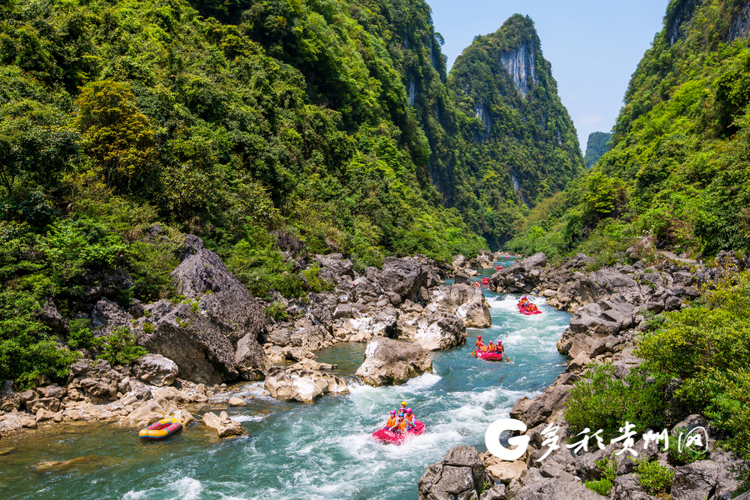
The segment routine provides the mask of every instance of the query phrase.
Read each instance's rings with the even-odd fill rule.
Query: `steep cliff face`
[[[536,74],[536,60],[534,48],[528,43],[523,43],[515,50],[501,53],[500,57],[503,65],[509,74],[512,76],[515,86],[524,97],[539,83]]]
[[[476,38],[457,60],[449,75],[447,85],[453,96],[457,111],[467,116],[457,131],[463,146],[461,153],[455,160],[457,168],[454,172],[455,194],[448,199],[449,204],[457,206],[490,242],[500,244],[511,234],[512,220],[527,206],[534,206],[540,199],[563,189],[567,182],[581,173],[584,165],[573,124],[557,93],[557,85],[551,74],[551,67],[542,54],[540,41],[531,18],[515,14],[497,32]]]
[[[651,234],[659,247],[680,253],[713,255],[723,250],[750,251],[750,135],[750,44],[747,39],[750,22],[750,2],[746,0],[672,0],[667,8],[663,27],[633,74],[610,144],[611,148],[584,177],[555,199],[539,205],[526,221],[524,229],[509,245],[510,249],[530,253],[543,251],[548,255],[563,255],[575,251],[608,253],[615,259],[643,234]]]

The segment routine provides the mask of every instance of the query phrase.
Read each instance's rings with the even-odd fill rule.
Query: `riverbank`
[[[631,265],[618,265],[590,271],[586,268],[595,262],[581,254],[556,267],[548,266],[543,253],[520,261],[510,269],[497,272],[490,278],[491,286],[499,291],[532,294],[546,298],[549,305],[575,313],[557,343],[558,352],[570,356],[565,372],[543,392],[533,398],[522,398],[514,404],[509,417],[522,421],[528,427],[531,448],[516,462],[503,462],[488,454],[476,455],[476,450],[450,450],[442,462],[431,465],[420,480],[420,500],[440,499],[440,491],[473,492],[479,499],[481,491],[468,483],[462,488],[456,483],[440,482],[440,471],[460,454],[468,464],[479,455],[483,477],[494,487],[481,495],[482,500],[511,499],[650,499],[634,473],[636,462],[621,453],[615,460],[616,472],[609,497],[598,495],[583,486],[582,482],[603,479],[603,470],[594,462],[621,450],[622,443],[611,444],[599,451],[592,440],[588,453],[577,456],[568,451],[567,444],[581,440],[570,433],[562,411],[574,385],[594,366],[611,363],[615,379],[624,379],[643,362],[634,355],[637,335],[649,328],[649,320],[665,311],[677,311],[699,296],[701,291],[724,277],[747,267],[748,262],[739,261],[733,253],[723,252],[716,258],[717,266],[712,268],[686,267],[666,260],[655,266],[645,267],[638,261]],[[732,470],[742,463],[733,455],[716,448],[716,434],[710,434],[705,459],[688,464],[671,464],[666,453],[658,453],[653,444],[650,452],[644,452],[645,442],[634,436],[634,448],[642,451],[640,458],[656,460],[666,470],[672,471],[671,498],[675,500],[694,498],[728,498],[740,486]],[[559,449],[543,462],[538,461],[547,452],[549,443],[543,433],[550,425],[559,426],[552,434],[559,436]],[[681,428],[687,432],[699,426],[709,428],[702,416],[692,415],[669,431]]]
[[[338,366],[331,372],[349,381],[350,395],[325,395],[313,404],[280,401],[263,394],[263,382],[248,382],[232,385],[217,398],[235,396],[246,400],[247,405],[238,408],[214,403],[214,398],[192,412],[198,421],[165,442],[141,443],[135,431],[115,424],[95,424],[91,427],[75,427],[76,433],[67,434],[67,424],[56,425],[61,437],[32,431],[3,442],[25,443],[4,458],[13,459],[0,472],[0,484],[16,486],[0,490],[4,498],[27,498],[42,485],[52,496],[71,488],[87,488],[80,498],[231,498],[306,499],[341,498],[398,500],[417,497],[417,482],[426,465],[440,459],[446,449],[463,443],[481,447],[488,424],[508,414],[514,402],[522,397],[532,397],[550,384],[564,369],[565,357],[557,352],[555,344],[571,315],[541,305],[546,314],[530,318],[517,313],[516,298],[487,291],[492,318],[491,328],[467,330],[467,343],[453,349],[431,352],[433,370],[402,385],[376,388],[357,384],[352,377],[364,358],[366,343],[342,342],[316,353],[317,361]],[[404,399],[428,425],[428,433],[400,447],[380,445],[373,440],[370,433],[383,423],[386,413]],[[210,409],[217,413],[224,409],[249,432],[248,436],[223,441],[199,423],[202,412]],[[486,339],[503,339],[513,363],[487,363],[470,356],[477,334]],[[33,467],[41,462],[57,462],[89,457],[63,470],[40,472]]]

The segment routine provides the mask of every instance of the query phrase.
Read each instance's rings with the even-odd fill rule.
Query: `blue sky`
[[[655,34],[660,31],[668,0],[482,0],[426,0],[432,9],[435,28],[445,37],[443,52],[448,56],[448,68],[477,35],[486,35],[499,29],[505,20],[515,13],[528,15],[533,19],[541,40],[544,57],[551,63],[553,76],[557,81],[559,94],[575,124],[584,151],[589,133],[597,131],[610,131],[622,106],[622,101],[630,79],[644,53],[650,46]]]

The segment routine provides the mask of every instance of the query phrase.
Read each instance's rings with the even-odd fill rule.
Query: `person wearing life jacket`
[[[489,342],[488,351],[490,353],[494,353],[495,351],[495,346],[492,341]]]
[[[483,345],[482,337],[480,336],[478,336],[475,346],[476,346],[478,350],[478,348]]]
[[[414,416],[411,408],[407,408],[406,411],[405,420],[407,428],[407,430],[414,428],[416,428],[415,422],[415,418]]]
[[[504,349],[503,345],[501,340],[498,340],[496,348],[496,352],[505,356]]]
[[[400,409],[398,411],[399,414],[405,414],[407,407],[407,402],[402,400]]]
[[[394,409],[390,411],[390,416],[386,424],[383,428],[384,429],[389,429],[395,426],[396,424],[397,419],[396,414],[397,413]]]
[[[396,420],[395,424],[387,430],[389,430],[395,433],[401,433],[405,432],[406,428],[406,421],[404,417],[399,415]]]

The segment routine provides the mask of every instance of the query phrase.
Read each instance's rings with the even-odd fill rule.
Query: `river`
[[[263,395],[262,383],[242,384],[232,388],[234,393],[255,395],[248,406],[229,409],[231,417],[241,420],[251,436],[221,441],[196,423],[166,441],[144,442],[137,438],[136,431],[111,424],[92,424],[54,427],[51,432],[29,433],[19,438],[3,438],[0,442],[0,497],[7,500],[35,498],[58,499],[226,499],[311,500],[368,499],[399,500],[417,498],[417,481],[428,465],[441,460],[448,449],[458,445],[471,445],[484,452],[484,433],[491,422],[508,415],[515,400],[541,392],[565,370],[566,358],[556,351],[556,341],[568,324],[569,315],[546,306],[541,298],[534,299],[544,314],[532,316],[520,316],[515,305],[519,297],[484,291],[491,306],[493,327],[482,330],[469,330],[467,345],[452,350],[433,353],[434,372],[414,379],[402,386],[377,388],[356,384],[348,396],[327,396],[312,405],[282,403]],[[389,410],[394,409],[405,399],[419,420],[425,421],[428,432],[399,447],[375,443],[370,434],[384,423]],[[337,373],[351,378],[363,359],[365,344],[340,344],[318,354],[318,361],[339,364]],[[487,341],[502,339],[511,363],[490,363],[470,357],[478,334]],[[82,457],[70,467],[41,472],[35,466],[42,462],[69,460]]]

